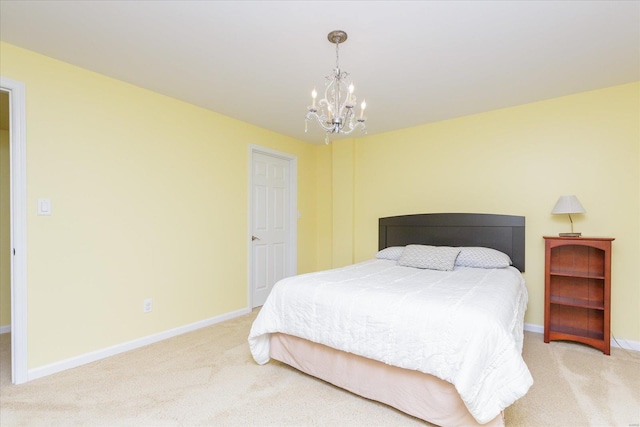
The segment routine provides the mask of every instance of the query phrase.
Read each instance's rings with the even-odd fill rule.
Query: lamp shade
[[[575,195],[564,195],[559,198],[551,212],[553,214],[564,214],[585,213],[585,210]]]

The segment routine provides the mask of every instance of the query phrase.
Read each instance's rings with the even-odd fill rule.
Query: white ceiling
[[[340,46],[340,67],[351,73],[359,100],[366,97],[369,135],[442,120],[640,80],[640,1],[211,1],[0,1],[0,40],[68,62],[307,142],[324,143],[324,135],[315,124],[304,134],[304,118],[313,86],[321,87],[335,65],[335,47],[326,38],[330,31],[340,29],[348,32],[348,40]]]

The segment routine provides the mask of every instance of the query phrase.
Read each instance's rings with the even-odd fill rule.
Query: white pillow
[[[458,266],[480,268],[505,268],[512,265],[510,257],[506,254],[494,249],[482,247],[462,247],[459,255],[456,260],[455,265]]]
[[[394,246],[392,247],[388,247],[384,249],[379,251],[376,255],[376,259],[385,259],[394,261],[398,260],[405,248],[404,246]]]
[[[447,247],[443,246],[407,245],[398,261],[398,265],[425,269],[429,269],[445,271],[451,271],[454,267],[456,259],[462,248]]]

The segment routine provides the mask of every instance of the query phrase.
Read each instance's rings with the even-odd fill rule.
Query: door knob
[[[260,240],[258,237],[254,236],[252,236],[252,241],[259,240]]]

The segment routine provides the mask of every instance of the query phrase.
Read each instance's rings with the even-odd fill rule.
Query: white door
[[[279,280],[295,273],[295,246],[292,242],[295,237],[295,207],[292,186],[293,179],[291,163],[293,158],[284,158],[271,153],[252,150],[251,225],[250,229],[251,235],[251,302],[252,308],[263,305],[275,283]]]

